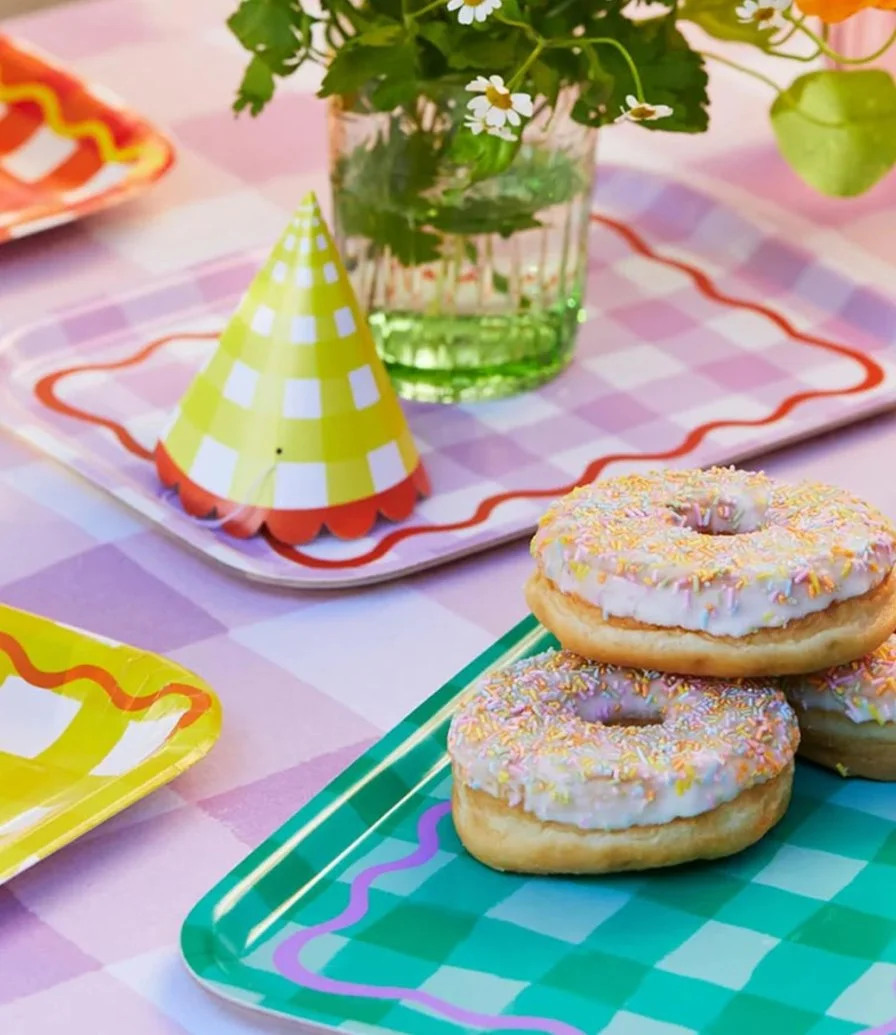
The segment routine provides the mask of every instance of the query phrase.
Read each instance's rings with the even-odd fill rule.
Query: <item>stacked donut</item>
[[[896,527],[874,508],[841,490],[817,483],[781,484],[757,473],[718,468],[704,471],[661,471],[609,479],[576,490],[549,508],[531,545],[537,568],[525,588],[530,608],[563,648],[517,662],[488,675],[461,704],[451,723],[448,743],[454,777],[453,814],[459,836],[473,856],[498,869],[548,873],[596,873],[661,866],[731,854],[757,841],[782,817],[789,803],[795,751],[845,774],[896,780],[896,636]]]

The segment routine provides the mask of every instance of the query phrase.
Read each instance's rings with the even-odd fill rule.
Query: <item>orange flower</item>
[[[877,0],[873,2],[869,0],[798,0],[798,6],[805,15],[818,17],[826,23],[831,24],[841,22],[862,10],[872,8],[883,10],[896,10],[896,0]]]

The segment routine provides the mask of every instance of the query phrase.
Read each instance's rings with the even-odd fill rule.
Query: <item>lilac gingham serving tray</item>
[[[215,337],[257,268],[258,256],[239,256],[194,268],[130,294],[51,317],[6,338],[0,359],[0,374],[7,398],[0,423],[106,490],[186,545],[249,578],[303,588],[350,586],[393,578],[529,534],[549,499],[597,476],[660,465],[690,466],[732,462],[896,405],[896,380],[887,329],[896,327],[896,306],[792,245],[769,236],[735,211],[684,184],[632,169],[607,168],[601,172],[593,218],[587,320],[581,330],[577,358],[566,374],[534,393],[501,402],[451,407],[408,403],[405,410],[433,484],[433,493],[403,525],[380,524],[364,539],[344,543],[327,536],[298,549],[259,538],[241,542],[194,521],[159,486],[149,456],[163,421],[214,344]]]

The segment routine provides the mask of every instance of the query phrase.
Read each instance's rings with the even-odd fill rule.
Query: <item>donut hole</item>
[[[641,727],[662,725],[665,719],[664,713],[653,703],[634,696],[621,702],[609,700],[606,696],[598,694],[578,699],[575,707],[578,717],[586,723],[608,726],[631,727]]]
[[[662,716],[643,717],[624,716],[602,722],[604,726],[631,727],[637,727],[658,726],[663,724],[664,720]]]
[[[755,532],[764,526],[765,504],[760,501],[733,496],[713,498],[687,498],[673,501],[666,506],[677,518],[680,525],[702,535],[717,536],[730,536]]]

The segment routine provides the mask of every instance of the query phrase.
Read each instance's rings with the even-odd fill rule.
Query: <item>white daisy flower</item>
[[[515,141],[519,138],[512,130],[505,126],[500,127],[489,125],[486,121],[484,117],[471,114],[466,117],[464,125],[468,129],[476,136],[486,133],[491,136],[507,141]]]
[[[790,0],[743,0],[743,2],[735,8],[735,12],[740,22],[747,24],[757,24],[760,28],[771,30],[781,28],[785,23],[781,14],[791,6]]]
[[[626,100],[626,105],[621,108],[621,113],[615,121],[620,122],[624,121],[637,122],[653,121],[658,119],[665,118],[673,114],[673,108],[667,105],[652,105],[646,102],[641,102],[633,95],[627,95]]]
[[[468,25],[474,22],[484,22],[491,14],[502,6],[502,0],[449,0],[447,7],[448,12],[457,11],[459,24]]]
[[[518,139],[518,134],[506,126],[502,127],[493,127],[493,126],[488,129],[489,135],[499,138],[506,141],[513,142]]]
[[[480,75],[466,86],[467,91],[482,95],[473,98],[467,105],[473,115],[484,120],[488,127],[500,128],[508,124],[515,127],[521,126],[521,117],[531,117],[534,111],[532,97],[526,93],[510,93],[501,76],[493,75],[487,78]]]
[[[476,136],[488,132],[489,128],[484,118],[471,114],[467,114],[464,126]]]

